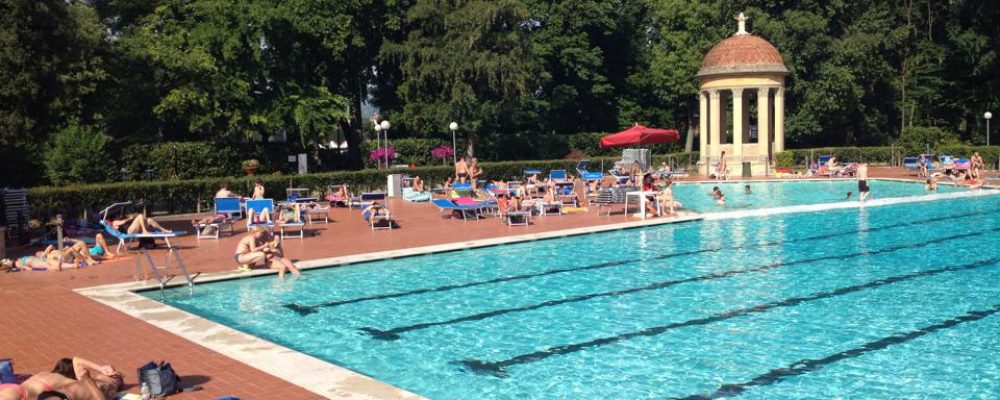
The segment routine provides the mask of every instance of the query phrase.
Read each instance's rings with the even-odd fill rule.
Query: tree
[[[0,164],[0,186],[15,186],[35,184],[42,178],[41,154],[50,133],[73,119],[92,121],[101,117],[92,112],[96,85],[107,76],[98,53],[103,39],[103,31],[93,10],[84,3],[59,0],[10,0],[0,3],[0,123],[0,157],[5,161]]]
[[[385,43],[382,54],[398,63],[402,75],[397,92],[404,105],[397,120],[419,136],[432,136],[452,120],[460,121],[463,131],[469,132],[467,153],[474,154],[474,146],[479,136],[507,132],[512,123],[512,116],[524,97],[530,96],[537,88],[537,75],[541,71],[532,54],[528,37],[528,29],[533,24],[522,2],[511,0],[486,1],[482,0],[455,1],[433,0],[419,0],[406,12],[406,29],[409,33],[404,41]]]
[[[110,158],[107,147],[110,138],[99,130],[93,127],[80,125],[77,121],[72,121],[66,128],[62,129],[53,135],[51,143],[46,149],[44,155],[45,174],[54,185],[61,185],[77,183],[89,183],[105,181],[115,170],[113,162],[109,167]]]

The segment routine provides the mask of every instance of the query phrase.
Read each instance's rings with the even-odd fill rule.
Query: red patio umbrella
[[[652,128],[637,124],[629,129],[602,137],[600,141],[600,147],[602,148],[631,146],[636,145],[644,145],[673,142],[680,139],[680,135],[677,130]]]

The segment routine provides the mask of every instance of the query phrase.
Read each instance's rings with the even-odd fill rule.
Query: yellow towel
[[[587,212],[589,208],[585,207],[563,207],[562,210],[565,213],[583,212]]]

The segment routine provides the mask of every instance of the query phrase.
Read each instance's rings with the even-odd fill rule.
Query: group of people
[[[477,182],[483,173],[483,169],[478,164],[478,158],[471,158],[471,161],[467,162],[465,157],[461,156],[455,163],[455,182],[464,184],[467,183],[471,184],[473,188],[477,187]]]
[[[102,233],[97,233],[94,238],[94,246],[88,246],[86,242],[76,239],[64,238],[62,247],[53,244],[40,251],[13,260],[7,259],[0,260],[0,271],[14,272],[25,271],[61,271],[65,269],[75,269],[95,265],[104,260],[115,258]]]
[[[117,394],[123,387],[122,373],[110,365],[102,365],[77,357],[60,359],[51,371],[34,374],[22,383],[6,383],[0,384],[0,400],[109,400],[115,398]]]

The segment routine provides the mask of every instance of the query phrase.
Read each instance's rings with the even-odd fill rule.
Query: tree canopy
[[[53,171],[68,160],[54,153],[73,143],[85,143],[115,159],[128,145],[169,141],[203,141],[221,144],[266,143],[272,137],[288,138],[280,145],[294,152],[312,152],[332,140],[349,144],[342,167],[361,167],[365,137],[373,134],[361,111],[373,107],[393,123],[392,137],[450,139],[447,123],[457,121],[466,151],[485,158],[531,157],[565,135],[583,132],[611,132],[636,123],[686,130],[697,122],[697,70],[707,50],[735,31],[734,15],[744,11],[749,17],[749,31],[770,41],[781,53],[790,72],[786,82],[786,143],[791,147],[901,143],[916,132],[930,132],[977,145],[985,141],[982,113],[1000,105],[996,88],[1000,81],[1000,3],[969,0],[823,0],[785,1],[579,0],[0,0],[0,174],[1,186],[110,179],[115,173],[98,174],[90,167],[73,164],[74,173]]]

